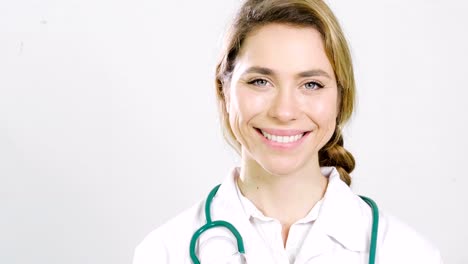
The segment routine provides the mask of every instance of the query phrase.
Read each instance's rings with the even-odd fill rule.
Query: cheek
[[[264,110],[267,104],[267,98],[244,87],[240,87],[233,90],[231,101],[231,110],[237,117],[239,125],[243,126],[247,124],[254,117],[260,113]]]
[[[244,146],[246,143],[244,135],[249,132],[249,125],[254,125],[250,123],[253,118],[261,113],[265,108],[267,104],[267,99],[246,88],[239,87],[233,89],[231,94],[229,108],[229,122],[236,138]]]
[[[338,102],[331,97],[324,100],[318,100],[310,104],[309,105],[309,116],[316,125],[317,133],[317,146],[320,150],[331,138],[335,130],[336,125],[337,109],[336,104]]]
[[[315,98],[307,103],[308,112],[311,117],[318,127],[326,130],[330,129],[334,130],[336,124],[337,110],[337,96],[333,93],[325,94],[319,98]]]

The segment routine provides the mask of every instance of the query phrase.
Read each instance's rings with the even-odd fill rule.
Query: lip
[[[265,137],[263,135],[260,129],[259,128],[255,128],[258,134],[261,139],[266,145],[272,149],[277,150],[283,151],[296,149],[297,148],[302,144],[311,132],[312,131],[292,130],[263,130],[268,133],[271,133],[267,131],[272,131],[278,133],[278,132],[282,132],[284,136],[290,136],[299,134],[304,133],[304,135],[298,140],[294,142],[284,143],[276,142],[269,140]],[[289,133],[290,134],[285,134],[285,133]]]

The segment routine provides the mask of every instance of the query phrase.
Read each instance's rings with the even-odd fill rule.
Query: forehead
[[[252,66],[261,66],[271,68],[283,74],[294,74],[305,70],[316,69],[321,69],[333,76],[333,70],[331,65],[325,52],[321,35],[314,27],[300,27],[281,24],[268,24],[257,29],[249,34],[242,45],[241,49],[237,58],[236,68],[244,68]]]

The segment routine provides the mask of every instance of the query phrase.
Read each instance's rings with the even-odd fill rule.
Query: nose
[[[273,118],[279,121],[283,122],[287,122],[292,121],[297,119],[300,113],[300,108],[298,103],[295,97],[294,91],[291,89],[279,89],[275,95],[275,96],[272,100],[268,114]]]

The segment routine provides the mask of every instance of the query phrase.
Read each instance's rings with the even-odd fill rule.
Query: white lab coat
[[[321,201],[320,209],[317,218],[303,242],[294,259],[294,264],[344,264],[367,264],[368,260],[372,222],[371,208],[358,196],[353,193],[350,189],[340,178],[336,169],[332,167],[322,167],[322,173],[329,176],[329,183],[324,197]],[[149,234],[135,250],[133,264],[192,264],[189,254],[189,243],[194,232],[205,223],[204,208],[204,199],[194,206],[179,215]],[[439,251],[411,228],[393,217],[380,210],[380,220],[376,264],[441,264],[442,260]],[[289,264],[289,260],[281,259],[272,253],[270,243],[260,236],[249,220],[243,207],[238,194],[233,172],[228,176],[219,189],[211,207],[213,220],[226,220],[235,226],[243,237],[245,246],[247,264],[271,264],[276,263]],[[229,231],[223,228],[215,228],[208,231],[201,236],[198,242],[197,252],[202,264],[207,263],[206,259],[215,260],[218,264],[223,262],[223,256],[229,256],[237,252],[236,241]]]

